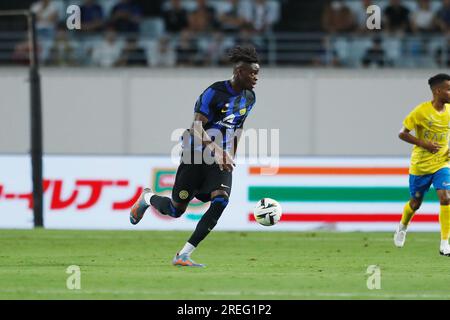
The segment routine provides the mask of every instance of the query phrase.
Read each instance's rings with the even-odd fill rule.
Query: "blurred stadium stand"
[[[282,0],[236,0],[239,6],[236,15],[242,18],[237,27],[228,25],[223,19],[223,14],[230,11],[232,0],[214,0],[204,1],[213,11],[212,21],[204,21],[204,12],[193,16],[198,5],[197,0],[184,0],[180,3],[187,13],[187,25],[175,32],[168,30],[163,14],[172,7],[170,0],[131,1],[137,8],[138,33],[131,33],[117,30],[117,24],[112,20],[113,9],[121,0],[96,0],[103,10],[102,26],[95,33],[82,30],[67,30],[65,25],[66,9],[71,4],[83,5],[86,0],[48,0],[57,8],[58,18],[50,32],[40,32],[39,51],[42,64],[52,66],[101,66],[105,67],[126,66],[168,67],[181,66],[220,66],[226,63],[226,50],[236,44],[252,43],[258,48],[263,63],[272,66],[308,66],[358,68],[362,67],[415,68],[446,67],[450,65],[450,42],[449,33],[436,25],[427,32],[408,29],[403,32],[390,32],[383,27],[382,32],[364,30],[358,27],[365,18],[361,14],[362,1],[328,1],[324,0],[306,1]],[[0,65],[27,64],[27,42],[26,23],[23,17],[1,17],[0,22]],[[351,10],[354,21],[352,29],[341,31],[329,31],[323,22],[327,6],[334,8],[344,5]],[[28,9],[38,1],[19,0],[0,3],[0,10]],[[400,3],[409,9],[411,21],[419,9],[419,0],[404,0]],[[447,0],[421,0],[430,4],[430,11],[435,15]],[[384,9],[390,5],[390,0],[372,2]],[[254,9],[255,3],[262,3],[261,11]],[[268,26],[264,28],[264,19],[268,20]]]

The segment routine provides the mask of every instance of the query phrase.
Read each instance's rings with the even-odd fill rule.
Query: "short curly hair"
[[[443,82],[446,81],[450,81],[450,75],[442,73],[441,73],[431,77],[428,81],[428,83],[431,88],[436,87],[434,86],[439,85]]]
[[[259,60],[257,52],[254,46],[251,45],[239,46],[240,45],[236,46],[230,50],[228,55],[229,57],[229,61],[232,63],[237,63],[241,62],[248,63],[259,63]]]

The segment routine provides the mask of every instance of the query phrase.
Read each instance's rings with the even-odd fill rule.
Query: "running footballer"
[[[440,255],[450,256],[449,236],[450,232],[450,177],[449,160],[450,106],[450,75],[444,74],[439,74],[429,79],[428,83],[433,95],[433,100],[425,102],[417,106],[403,121],[403,127],[398,135],[400,139],[414,145],[411,156],[409,174],[410,201],[404,206],[403,214],[394,236],[394,244],[398,247],[403,247],[405,242],[407,229],[412,218],[421,205],[424,197],[432,183],[439,198],[440,206],[439,219],[441,231]],[[410,132],[414,130],[414,136]]]
[[[230,50],[229,60],[234,65],[232,79],[217,82],[208,87],[198,98],[194,110],[194,120],[191,127],[183,137],[183,152],[176,176],[171,198],[156,195],[150,188],[146,188],[132,208],[130,214],[130,222],[135,225],[142,219],[147,208],[153,206],[159,213],[175,218],[180,217],[185,211],[189,203],[194,197],[203,202],[210,202],[209,208],[204,214],[198,223],[193,233],[184,246],[173,258],[172,265],[183,266],[203,267],[205,265],[194,262],[190,257],[193,251],[215,226],[227,206],[231,192],[232,182],[232,172],[234,165],[234,158],[243,124],[256,102],[256,97],[253,90],[257,82],[260,67],[256,50],[251,46],[238,46]]]

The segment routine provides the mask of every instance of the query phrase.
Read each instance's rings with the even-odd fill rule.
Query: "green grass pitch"
[[[15,230],[0,230],[0,299],[221,299],[256,299],[261,300],[284,299],[450,299],[450,258],[438,254],[439,233],[409,233],[405,248],[399,250],[393,246],[392,233],[274,232],[212,232],[193,254],[194,260],[207,264],[206,268],[178,268],[171,265],[171,260],[176,251],[184,244],[191,232],[119,231]],[[78,265],[81,270],[81,290],[70,290],[66,288],[67,275],[66,270],[69,265]],[[367,269],[369,265],[379,265],[381,272],[381,290],[368,290],[367,285]]]

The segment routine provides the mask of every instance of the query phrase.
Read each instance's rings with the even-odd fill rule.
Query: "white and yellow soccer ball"
[[[264,226],[270,226],[274,225],[280,221],[282,214],[282,209],[280,204],[276,200],[269,198],[264,198],[259,200],[256,205],[253,211],[255,219],[258,223]]]

